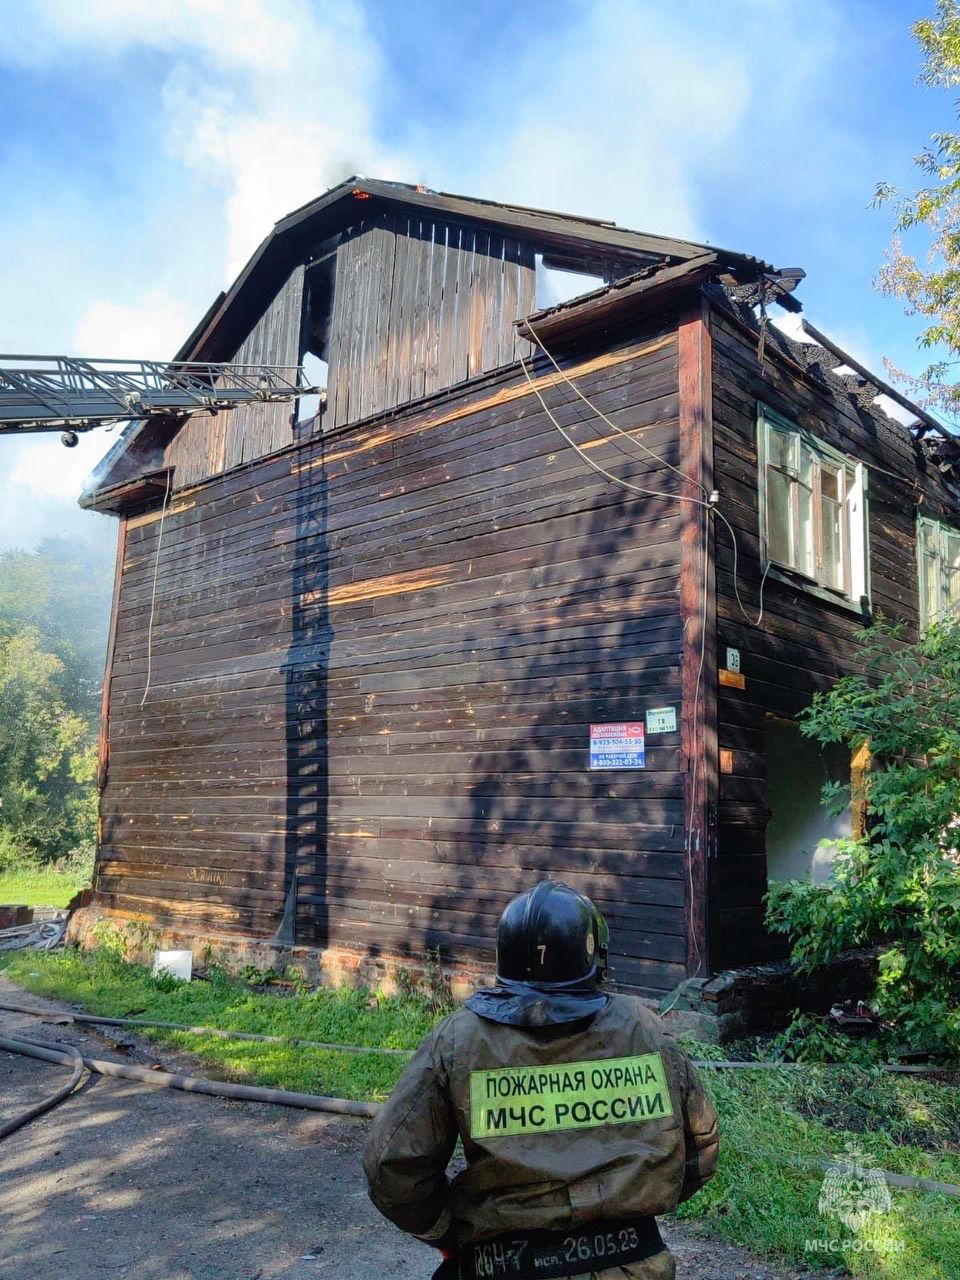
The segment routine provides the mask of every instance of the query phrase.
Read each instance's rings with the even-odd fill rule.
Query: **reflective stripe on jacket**
[[[587,1021],[546,1028],[520,1028],[486,1020],[464,1008],[452,1014],[425,1039],[375,1121],[362,1160],[375,1206],[401,1229],[425,1239],[454,1239],[458,1248],[511,1230],[560,1229],[604,1218],[657,1215],[672,1210],[713,1176],[718,1146],[717,1117],[688,1058],[664,1030],[659,1019],[633,996],[612,995],[606,1007]],[[460,1136],[467,1165],[450,1183],[445,1171]]]

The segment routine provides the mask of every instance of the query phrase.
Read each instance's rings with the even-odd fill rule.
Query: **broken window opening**
[[[849,751],[840,744],[823,745],[803,735],[795,722],[768,716],[765,725],[765,749],[769,819],[766,831],[767,882],[803,879],[822,885],[829,877],[837,851],[831,841],[850,837],[863,818],[854,814],[849,803],[839,815],[832,814],[823,803],[823,787],[830,782],[849,788],[852,781],[852,763]]]
[[[306,384],[319,389],[317,393],[299,397],[296,422],[301,423],[315,417],[321,418],[325,406],[329,375],[328,357],[332,318],[336,257],[336,244],[329,242],[322,246],[315,260],[307,266],[304,282],[304,295],[300,351],[300,359]]]
[[[593,291],[636,272],[642,264],[632,260],[575,254],[555,253],[535,254],[536,296],[536,310],[546,309]]]
[[[647,258],[620,258],[613,256],[556,251],[535,256],[536,278],[536,309],[548,308],[603,287],[615,281],[624,279],[655,260]]]

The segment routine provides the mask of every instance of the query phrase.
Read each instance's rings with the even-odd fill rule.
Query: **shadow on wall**
[[[680,980],[685,956],[683,857],[683,795],[678,732],[648,740],[646,770],[589,771],[589,724],[643,720],[646,707],[673,703],[679,710],[681,637],[678,594],[679,528],[676,501],[635,497],[590,473],[570,451],[573,467],[565,483],[507,497],[497,525],[516,531],[515,565],[523,582],[503,586],[493,607],[458,624],[460,660],[482,665],[483,677],[451,698],[464,698],[480,744],[470,763],[468,848],[456,851],[460,866],[449,865],[430,912],[431,920],[448,921],[482,958],[491,961],[497,916],[508,898],[551,874],[594,898],[612,926],[611,956],[617,982],[654,990],[669,989]],[[550,407],[582,443],[606,430],[569,388],[551,391]],[[622,478],[670,491],[673,481],[628,444],[628,456],[603,449],[603,462]],[[625,429],[633,425],[628,386],[592,395]]]
[[[296,942],[324,947],[329,939],[329,910],[327,901],[329,774],[327,739],[329,663],[333,634],[329,612],[330,551],[328,541],[328,484],[325,442],[316,419],[297,425],[301,443],[294,456],[298,476],[296,532],[291,575],[291,641],[285,659],[286,746],[287,797],[284,863],[286,891],[297,878]]]

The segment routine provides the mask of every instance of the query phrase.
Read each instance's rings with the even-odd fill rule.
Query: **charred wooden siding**
[[[669,498],[635,499],[598,478],[559,437],[516,369],[418,411],[314,439],[180,495],[168,510],[161,552],[150,691],[144,704],[150,593],[161,525],[158,512],[129,520],[112,679],[109,765],[98,888],[101,901],[116,909],[266,934],[276,927],[289,877],[299,871],[301,941],[415,955],[436,944],[464,956],[489,955],[497,913],[509,895],[549,872],[593,893],[614,924],[617,978],[655,991],[670,988],[685,974],[684,806],[679,734],[651,738],[645,772],[590,773],[586,766],[590,722],[641,719],[647,706],[680,702],[682,642],[679,609],[681,508]],[[664,321],[601,353],[576,357],[577,383],[608,415],[675,466],[679,460],[676,325]],[[534,375],[559,419],[592,456],[651,489],[675,493],[678,479],[617,439],[542,365]]]
[[[516,361],[519,348],[528,354],[530,345],[517,337],[514,322],[532,311],[536,302],[533,246],[477,226],[444,222],[400,212],[384,212],[362,222],[348,231],[337,250],[330,352],[330,389],[324,429],[362,420]]]
[[[720,685],[718,693],[718,744],[732,753],[733,773],[720,773],[718,855],[715,861],[711,908],[714,968],[749,961],[771,953],[771,942],[764,934],[762,898],[767,886],[765,835],[768,813],[763,724],[768,713],[793,719],[816,691],[854,668],[855,633],[863,624],[863,616],[768,577],[764,589],[762,626],[746,621],[734,595],[731,538],[721,524],[717,530],[717,576],[718,654],[728,646],[740,648],[745,690]],[[904,620],[914,635],[918,619],[915,531],[918,475],[913,445],[906,429],[859,408],[854,397],[801,373],[768,347],[763,368],[757,359],[756,338],[723,312],[712,311],[715,474],[721,509],[736,529],[739,546],[739,588],[747,612],[755,619],[759,609],[760,565],[757,454],[757,401],[762,401],[815,436],[863,463],[869,472],[869,538],[873,608],[892,620]]]
[[[518,338],[514,323],[536,305],[533,245],[476,226],[435,221],[402,213],[380,212],[344,231],[335,249],[328,349],[328,405],[322,421],[325,430],[369,418],[515,362],[519,351],[529,354],[530,344]],[[213,416],[198,413],[179,428],[149,466],[175,466],[174,486],[177,491],[283,448],[294,441],[296,403],[252,404]],[[297,365],[302,357],[305,338],[303,321],[305,265],[295,266],[273,300],[230,359],[235,363]]]
[[[251,404],[212,416],[205,413],[193,416],[181,426],[164,450],[159,466],[175,466],[175,488],[181,489],[276,451],[293,441],[296,403]],[[230,359],[235,364],[297,366],[300,360],[304,270],[302,265],[293,269],[271,303]]]

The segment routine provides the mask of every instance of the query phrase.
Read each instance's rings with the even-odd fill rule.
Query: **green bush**
[[[39,633],[29,629],[11,633],[0,630],[0,830],[3,834],[0,855],[13,864],[12,848],[19,851],[21,864],[62,858],[78,847],[93,847],[96,831],[97,796],[95,786],[97,748],[95,735],[82,715],[68,704],[63,688],[64,665],[57,656],[44,650]]]
[[[772,929],[790,935],[793,957],[802,969],[815,968],[849,947],[882,945],[877,996],[879,1012],[892,1021],[897,1042],[909,1048],[941,1050],[960,1057],[960,673],[960,625],[933,627],[916,643],[904,644],[901,629],[881,622],[858,635],[863,674],[841,678],[828,692],[818,693],[802,718],[801,731],[823,743],[843,743],[853,751],[866,744],[873,758],[867,786],[866,836],[839,840],[830,880],[822,885],[796,881],[770,887],[767,919]],[[825,789],[825,804],[845,805],[849,790],[832,785]]]

